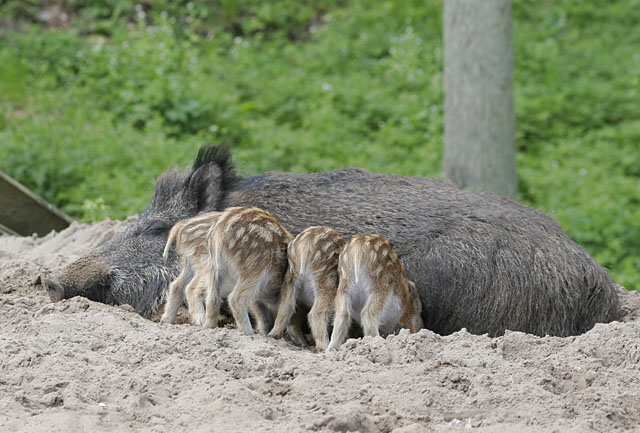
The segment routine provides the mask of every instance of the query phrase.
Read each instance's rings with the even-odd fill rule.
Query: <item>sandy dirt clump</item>
[[[105,221],[90,226],[75,223],[65,231],[40,238],[0,236],[0,432],[134,431],[252,432],[426,432],[482,431],[487,432],[585,432],[640,431],[640,294],[622,292],[627,315],[624,322],[601,324],[582,336],[541,338],[511,331],[499,338],[473,335],[464,330],[444,337],[424,329],[415,335],[404,331],[394,337],[349,340],[336,352],[325,354],[299,348],[286,341],[259,336],[246,336],[231,328],[207,330],[190,325],[167,325],[144,319],[127,306],[115,307],[76,298],[52,304],[42,289],[34,284],[39,274],[58,272],[67,264],[112,237],[125,226],[123,222]]]

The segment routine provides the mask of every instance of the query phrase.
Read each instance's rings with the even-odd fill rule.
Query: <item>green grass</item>
[[[142,210],[151,196],[154,178],[170,165],[188,165],[200,145],[207,142],[230,143],[241,172],[248,174],[269,170],[320,171],[355,165],[376,171],[425,176],[441,176],[443,120],[441,0],[369,2],[364,0],[278,1],[148,1],[140,7],[130,0],[71,0],[64,3],[71,25],[37,25],[38,3],[9,1],[0,6],[0,14],[7,24],[0,34],[0,168],[73,216],[88,221],[109,217],[120,218]],[[640,289],[640,96],[640,28],[635,17],[640,16],[640,0],[621,0],[598,5],[571,0],[533,2],[513,0],[519,200],[549,213],[626,288]]]

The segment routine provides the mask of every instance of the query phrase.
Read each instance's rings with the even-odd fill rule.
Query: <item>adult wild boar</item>
[[[80,295],[93,300],[113,304],[131,304],[141,315],[150,316],[164,301],[169,283],[178,274],[175,256],[165,263],[161,256],[169,229],[178,221],[205,211],[220,210],[233,206],[257,206],[272,212],[294,235],[311,225],[330,226],[347,238],[355,233],[377,233],[390,240],[407,272],[418,288],[423,306],[422,316],[425,327],[441,334],[448,334],[463,328],[477,334],[501,335],[507,329],[542,335],[568,336],[583,333],[598,323],[620,319],[619,303],[614,284],[604,269],[588,254],[568,237],[554,221],[542,212],[489,194],[461,191],[449,182],[433,179],[375,174],[355,167],[326,173],[302,174],[271,172],[245,178],[235,172],[228,149],[212,146],[201,148],[192,167],[185,171],[170,169],[159,177],[152,200],[145,212],[118,237],[68,266],[58,278],[44,281],[54,300]]]

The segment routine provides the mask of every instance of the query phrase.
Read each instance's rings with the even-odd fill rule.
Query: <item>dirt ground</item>
[[[628,314],[624,322],[601,324],[582,336],[565,338],[549,337],[542,338],[511,331],[501,338],[472,335],[463,330],[445,338],[426,330],[389,337],[349,340],[338,352],[326,354],[300,349],[283,340],[245,336],[230,328],[206,330],[189,325],[165,325],[141,318],[127,306],[114,307],[76,298],[53,304],[33,281],[43,272],[55,272],[120,231],[123,222],[105,221],[90,226],[74,223],[68,230],[41,238],[0,236],[0,432],[99,432],[104,431],[283,432],[312,431],[323,432],[450,432],[472,430],[487,432],[587,432],[640,431],[640,293],[621,291]]]

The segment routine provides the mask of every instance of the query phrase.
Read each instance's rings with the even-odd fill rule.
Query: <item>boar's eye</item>
[[[167,231],[168,231],[169,228],[166,223],[165,223],[161,221],[154,221],[143,231],[142,235],[159,235]]]

